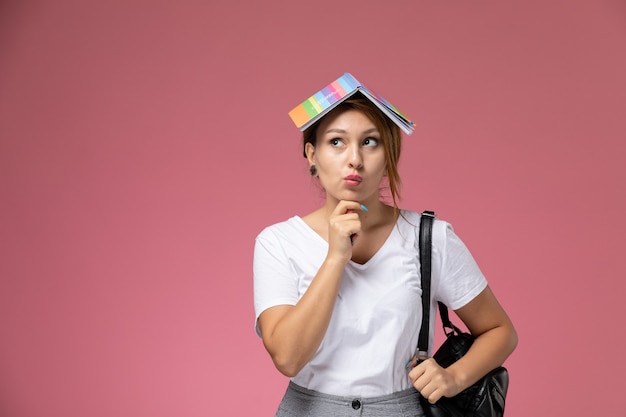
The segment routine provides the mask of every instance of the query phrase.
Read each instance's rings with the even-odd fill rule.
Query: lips
[[[357,186],[362,182],[362,178],[360,175],[354,174],[350,174],[352,175],[345,176],[344,179],[347,185],[352,186]]]

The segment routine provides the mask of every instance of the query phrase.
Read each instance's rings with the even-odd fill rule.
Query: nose
[[[362,167],[363,163],[362,155],[361,154],[360,147],[356,146],[352,146],[350,149],[349,154],[349,166],[352,168],[357,169]]]

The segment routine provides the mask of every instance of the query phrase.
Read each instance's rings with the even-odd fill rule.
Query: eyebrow
[[[332,129],[328,129],[324,134],[333,133],[338,133],[343,134],[347,133],[347,131],[343,129],[335,128],[330,128]],[[377,128],[371,128],[362,132],[362,134],[368,134],[375,133],[379,133]]]

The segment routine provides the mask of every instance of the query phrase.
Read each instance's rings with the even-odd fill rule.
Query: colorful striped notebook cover
[[[358,92],[370,100],[406,133],[410,135],[413,131],[415,124],[387,100],[368,89],[349,73],[345,73],[336,80],[313,95],[290,111],[289,114],[295,125],[302,131],[310,126],[335,107],[348,98]]]

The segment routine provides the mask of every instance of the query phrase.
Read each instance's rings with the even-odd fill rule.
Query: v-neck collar
[[[398,226],[398,222],[402,215],[399,215],[390,232],[385,239],[383,243],[378,249],[366,262],[361,264],[350,259],[348,262],[348,264],[358,269],[364,269],[376,261],[382,254],[385,250],[395,233],[397,233]],[[328,242],[310,226],[304,221],[302,217],[296,215],[294,217],[305,229],[310,234],[318,241],[328,247]]]

